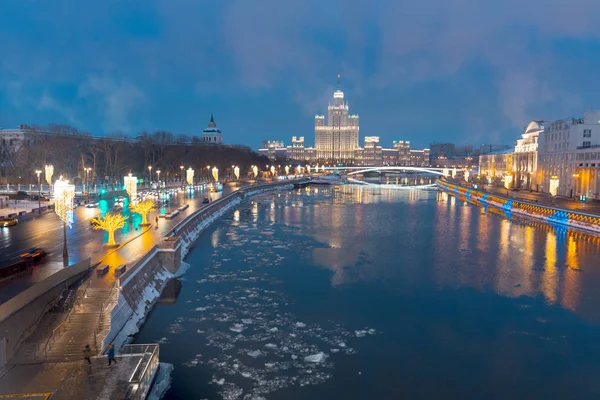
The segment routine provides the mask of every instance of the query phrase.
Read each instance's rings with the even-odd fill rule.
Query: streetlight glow
[[[53,165],[46,165],[45,168],[45,177],[48,184],[49,185],[53,184],[52,183],[52,178],[54,170],[54,169]]]
[[[129,175],[124,177],[124,182],[125,188],[131,200],[135,199],[137,196],[137,184],[138,180],[137,177],[132,176],[131,172]]]
[[[74,185],[69,184],[67,180],[63,180],[61,175],[59,180],[56,181],[54,185],[55,201],[55,212],[63,222],[63,232],[64,236],[63,253],[63,262],[65,266],[68,264],[67,234],[66,236],[67,225],[71,227],[73,220],[73,201],[75,193]]]
[[[188,185],[193,185],[194,174],[194,170],[190,167],[186,172],[186,177]]]

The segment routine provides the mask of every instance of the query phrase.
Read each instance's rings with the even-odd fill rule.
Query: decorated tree
[[[142,217],[142,224],[140,225],[148,225],[147,216],[147,215],[150,211],[154,209],[154,203],[151,201],[146,200],[135,204],[130,204],[130,211],[140,214]]]
[[[108,213],[104,217],[96,218],[92,219],[93,229],[98,230],[103,230],[108,232],[108,239],[107,246],[115,246],[116,244],[114,237],[114,232],[119,229],[125,226],[126,221],[126,217],[120,214],[112,214]]]

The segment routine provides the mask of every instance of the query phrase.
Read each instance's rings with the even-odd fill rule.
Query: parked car
[[[89,208],[94,208],[98,207],[98,203],[89,203],[84,207]]]
[[[38,201],[50,201],[48,200],[50,199],[43,195],[40,196],[36,194],[36,195],[31,196],[32,200]]]
[[[206,197],[204,198],[203,198],[202,202],[203,204],[207,204],[209,203],[209,199]]]
[[[20,256],[22,260],[38,261],[44,258],[47,254],[47,253],[44,249],[38,248],[31,248],[25,252]]]
[[[8,227],[16,225],[18,223],[18,219],[16,218],[10,218],[8,219],[7,219],[0,221],[0,227]]]

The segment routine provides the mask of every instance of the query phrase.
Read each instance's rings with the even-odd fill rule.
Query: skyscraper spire
[[[337,88],[340,89],[340,76],[341,76],[339,72],[337,76],[338,79],[337,84]]]

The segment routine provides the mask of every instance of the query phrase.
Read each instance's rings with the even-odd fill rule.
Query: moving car
[[[209,203],[209,199],[206,197],[204,198],[203,198],[202,202],[203,204],[207,204]]]
[[[44,250],[40,248],[31,248],[19,256],[22,258],[20,259],[25,260],[36,261],[40,260],[46,256],[48,253]]]
[[[98,203],[89,203],[84,206],[87,208],[94,208],[98,207]]]
[[[10,219],[1,220],[0,223],[0,227],[8,227],[16,225],[18,223],[18,219],[14,218],[8,218]]]

